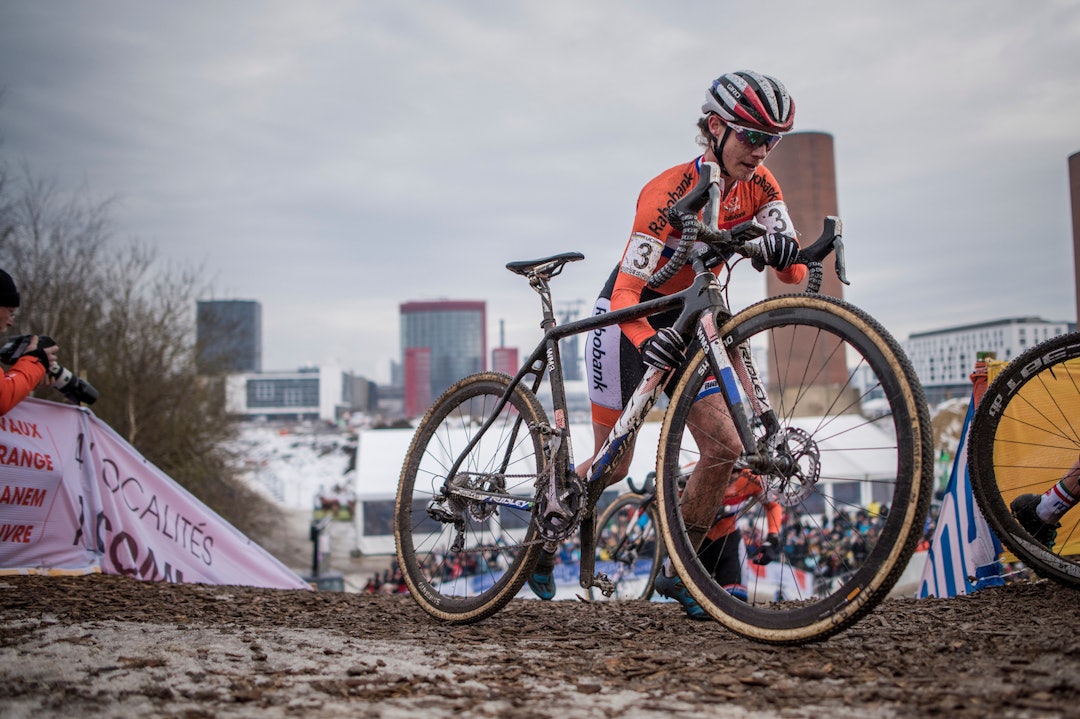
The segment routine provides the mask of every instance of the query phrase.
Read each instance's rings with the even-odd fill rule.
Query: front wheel
[[[1020,524],[1009,509],[1014,499],[1023,494],[1040,495],[1072,471],[1080,456],[1080,334],[1074,333],[1049,339],[1028,349],[1009,363],[988,386],[974,414],[970,429],[968,456],[973,493],[984,516],[1003,544],[1032,571],[1070,587],[1080,588],[1080,513],[1075,509],[1064,516],[1051,541],[1047,537],[1037,538]]]
[[[730,464],[707,459],[717,454],[717,426],[699,421],[694,403],[717,392],[706,355],[700,349],[675,388],[660,435],[658,495],[664,538],[677,572],[706,612],[737,634],[771,644],[798,644],[822,639],[845,629],[884,599],[904,572],[920,538],[930,502],[933,474],[933,445],[927,406],[912,368],[896,341],[868,315],[843,301],[821,296],[795,295],[767,299],[736,314],[719,329],[721,343],[737,367],[741,344],[752,359],[780,429],[765,439],[768,421],[753,423],[759,444],[775,446],[783,462],[748,475]],[[677,478],[686,471],[695,488],[727,483],[718,521],[698,548],[687,535]],[[731,582],[731,566],[716,559],[737,554],[745,599],[724,590]],[[738,383],[746,394],[753,391],[745,372]],[[738,541],[741,545],[727,548],[721,543]]]
[[[656,506],[651,495],[628,493],[620,496],[608,506],[598,520],[595,545],[596,557],[596,570],[605,574],[614,586],[614,593],[607,596],[596,586],[590,587],[590,597],[594,600],[650,599],[654,589],[654,580],[665,556],[660,531]]]
[[[412,596],[433,617],[456,623],[476,622],[498,611],[521,590],[539,556],[540,546],[532,511],[534,491],[545,457],[542,435],[529,429],[548,424],[542,407],[532,392],[519,385],[479,441],[465,454],[454,476],[448,476],[454,464],[476,436],[511,383],[509,376],[487,372],[469,376],[450,387],[427,413],[415,433],[400,476],[395,509],[395,535],[398,561]]]

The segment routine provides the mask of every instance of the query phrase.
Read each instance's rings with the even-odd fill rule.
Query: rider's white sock
[[[1063,480],[1056,484],[1042,496],[1039,504],[1036,508],[1036,513],[1044,522],[1055,523],[1070,509],[1077,504],[1078,498],[1074,496],[1066,489]]]

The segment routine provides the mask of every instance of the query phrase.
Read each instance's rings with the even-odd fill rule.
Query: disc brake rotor
[[[782,474],[770,473],[766,493],[768,500],[785,507],[797,506],[804,502],[815,492],[820,476],[820,451],[810,434],[799,428],[789,427],[784,432],[783,438],[778,445],[778,453],[789,455],[791,471]]]

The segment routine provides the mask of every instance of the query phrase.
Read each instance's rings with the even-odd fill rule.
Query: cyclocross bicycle
[[[432,616],[453,623],[476,622],[498,611],[523,588],[543,548],[553,551],[577,534],[581,544],[580,585],[613,592],[609,577],[595,573],[595,506],[619,458],[670,381],[673,386],[661,428],[657,460],[657,500],[664,543],[677,572],[706,612],[736,633],[766,643],[800,643],[832,636],[871,610],[894,586],[913,552],[927,514],[933,475],[933,447],[927,407],[913,370],[899,345],[875,320],[847,302],[816,294],[823,275],[822,260],[835,249],[837,275],[846,282],[838,218],[827,218],[825,233],[796,260],[809,266],[808,293],[768,298],[732,315],[722,283],[710,269],[726,263],[729,276],[738,258],[759,256],[762,226],[752,220],[732,230],[717,230],[719,168],[704,162],[701,182],[668,211],[683,233],[675,255],[649,282],[659,287],[688,261],[697,275],[688,290],[557,326],[552,307],[550,280],[583,255],[572,252],[506,266],[526,278],[541,297],[543,338],[514,377],[486,371],[461,379],[438,399],[419,424],[401,471],[395,510],[397,556],[413,598]],[[680,509],[678,479],[683,468],[702,459],[691,433],[709,429],[689,426],[690,409],[699,395],[718,386],[743,444],[739,460],[763,479],[771,501],[780,503],[802,537],[818,544],[816,556],[830,558],[825,581],[814,581],[820,568],[775,561],[770,576],[748,583],[749,601],[732,598],[714,579],[687,537]],[[575,473],[559,344],[561,339],[671,309],[681,310],[674,327],[690,347],[689,360],[676,370],[649,369],[583,479]],[[552,422],[536,397],[546,379],[551,398]]]
[[[597,601],[608,600],[648,599],[653,595],[655,578],[666,555],[656,506],[655,473],[650,471],[640,489],[634,485],[631,478],[627,478],[631,491],[621,494],[606,507],[596,522],[597,529],[594,544],[597,569],[605,572],[610,584],[610,592],[595,583],[589,589],[590,598]]]
[[[1080,588],[1080,533],[1075,512],[1066,513],[1052,545],[1048,548],[1020,525],[1010,511],[1011,502],[1021,494],[1042,494],[1072,469],[1080,455],[1080,333],[1071,333],[1048,339],[1028,349],[1007,364],[990,384],[975,411],[970,430],[968,456],[972,488],[981,511],[1003,544],[1033,571],[1068,586]]]

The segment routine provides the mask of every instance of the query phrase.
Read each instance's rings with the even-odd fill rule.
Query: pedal
[[[600,590],[605,597],[610,597],[615,592],[615,584],[610,580],[606,574],[602,573],[598,573],[593,577],[592,586]]]

